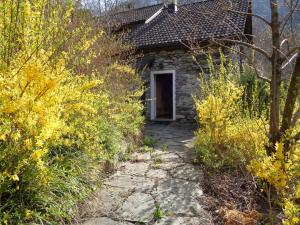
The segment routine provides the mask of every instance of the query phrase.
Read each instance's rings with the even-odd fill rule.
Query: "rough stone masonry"
[[[176,70],[176,83],[175,87],[176,91],[176,121],[190,121],[195,119],[196,115],[194,104],[193,96],[199,95],[200,90],[199,88],[200,82],[199,78],[201,73],[206,79],[209,75],[209,67],[207,61],[207,54],[200,54],[194,57],[192,52],[185,50],[175,50],[171,51],[164,51],[145,53],[144,58],[152,59],[150,63],[145,68],[142,73],[142,79],[144,80],[146,88],[145,99],[146,117],[150,119],[151,107],[150,109],[151,101],[150,80],[150,76],[151,72],[169,70]],[[213,54],[213,58],[217,63],[219,61],[219,57],[217,54]]]

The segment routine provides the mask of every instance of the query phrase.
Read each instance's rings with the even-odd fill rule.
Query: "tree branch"
[[[228,9],[228,11],[240,14],[252,16],[257,18],[261,20],[268,25],[271,26],[271,23],[263,17],[256,14],[243,12],[238,11],[234,10]]]
[[[298,98],[300,91],[300,49],[299,49],[294,69],[289,86],[287,96],[285,103],[282,119],[282,124],[280,130],[280,132],[283,136],[287,130],[290,129],[292,122],[293,114],[297,98]]]
[[[300,46],[296,46],[288,52],[285,56],[286,56],[286,58],[290,57],[293,53],[299,49],[300,49]]]
[[[216,44],[220,45],[220,46],[231,50],[232,51],[233,51],[247,58],[249,62],[251,61],[251,60],[248,55],[244,53],[233,48],[231,48],[228,46],[224,45],[220,43],[214,42]],[[269,83],[272,81],[268,78],[261,75],[260,74],[260,73],[254,64],[250,63],[251,67],[253,67],[253,68],[255,71],[257,78],[258,78]],[[190,49],[193,51],[197,50],[197,48],[192,48],[194,49]],[[206,47],[208,47],[207,45]]]
[[[299,4],[299,0],[297,0],[296,5],[295,3],[294,7],[291,8],[288,14],[288,16],[287,14],[283,20],[282,19],[280,26],[281,24],[281,29],[280,34],[281,36],[283,32],[285,28],[285,27],[287,24],[289,20],[297,10],[297,8]]]
[[[262,54],[263,55],[270,61],[272,60],[271,57],[273,57],[264,50],[263,49],[256,46],[252,44],[248,43],[244,41],[237,40],[224,38],[220,39],[218,39],[212,38],[212,41],[215,41],[217,44],[218,42],[214,40],[217,40],[224,42],[228,42],[230,43],[239,44],[245,46],[254,50]]]

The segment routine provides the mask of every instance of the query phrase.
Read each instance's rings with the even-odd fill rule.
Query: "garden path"
[[[102,188],[86,206],[85,211],[88,212],[87,220],[80,224],[87,225],[132,225],[136,224],[153,225],[207,225],[212,224],[212,217],[208,211],[206,211],[201,203],[201,197],[203,193],[201,186],[203,179],[203,173],[200,167],[192,164],[193,159],[194,133],[194,129],[190,126],[177,124],[176,123],[167,125],[161,124],[150,124],[146,126],[145,135],[150,136],[155,140],[153,150],[149,152],[143,152],[135,153],[131,156],[129,161],[120,163],[115,173],[106,179]]]

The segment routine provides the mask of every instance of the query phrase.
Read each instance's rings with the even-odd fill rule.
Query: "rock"
[[[183,150],[171,149],[175,152],[182,158],[184,162],[189,163],[193,163],[196,158],[197,160],[197,155],[195,151],[190,149],[184,149],[183,147]]]
[[[170,170],[175,168],[180,167],[185,165],[185,163],[179,162],[163,162],[159,163],[155,163],[150,166],[153,168],[165,170]]]
[[[169,178],[169,179],[162,180],[158,181],[158,184],[156,189],[153,193],[155,197],[157,204],[160,205],[161,209],[166,212],[172,214],[176,214],[181,215],[183,214],[187,216],[195,216],[199,215],[206,214],[206,211],[202,208],[197,199],[199,197],[204,193],[197,183],[188,181]]]
[[[162,148],[154,148],[156,149],[152,152],[151,156],[154,158],[156,158],[163,155],[168,154],[168,152],[162,150]]]
[[[206,218],[200,217],[176,217],[174,218],[164,218],[160,221],[157,222],[153,225],[213,225],[213,222],[212,222],[210,217]]]
[[[163,162],[183,162],[183,161],[177,154],[173,153],[167,153],[169,154],[165,154],[158,156]]]
[[[149,167],[149,164],[144,162],[133,163],[129,162],[124,162],[119,169],[120,170],[116,173],[119,174],[133,175],[140,176],[144,176]]]
[[[136,152],[132,154],[131,159],[132,157],[131,161],[136,162],[146,162],[151,160],[151,156],[150,152],[142,153],[141,153]]]
[[[182,179],[190,181],[201,182],[203,179],[203,175],[204,177],[202,170],[198,167],[190,164],[186,164],[186,165],[179,167],[175,168],[171,170],[170,171],[171,176],[178,179]]]
[[[129,194],[126,190],[114,187],[103,187],[100,191],[96,193],[92,199],[84,205],[84,210],[85,214],[89,215],[93,215],[97,214],[97,216],[108,216],[112,214],[116,209],[120,207]]]
[[[167,171],[160,169],[151,169],[147,172],[146,176],[153,179],[163,179],[167,177],[168,176]]]
[[[103,184],[113,187],[117,187],[121,188],[125,191],[133,191],[146,192],[150,192],[152,189],[155,183],[154,180],[153,180],[149,178],[136,176],[126,175],[122,175],[118,174],[120,175],[115,175],[113,176],[107,181]]]
[[[153,214],[155,210],[155,204],[154,200],[151,195],[142,193],[134,193],[133,195],[129,196],[117,213],[121,218],[126,220],[129,221],[148,223],[153,219]]]
[[[99,217],[101,218],[97,218],[91,219],[85,222],[83,225],[134,225],[131,223],[125,222],[115,221],[109,218],[105,217]]]

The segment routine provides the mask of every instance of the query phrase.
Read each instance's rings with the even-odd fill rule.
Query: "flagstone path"
[[[160,124],[153,124],[146,126],[145,135],[153,137],[155,144],[153,150],[149,152],[134,153],[131,157],[131,161],[120,163],[116,172],[104,181],[102,188],[86,206],[89,217],[82,225],[132,225],[136,224],[153,225],[206,225],[213,224],[211,214],[205,210],[201,204],[203,173],[201,168],[192,164],[193,156],[194,130],[190,126],[175,124],[164,125]],[[160,220],[155,214],[162,213],[162,217]]]

